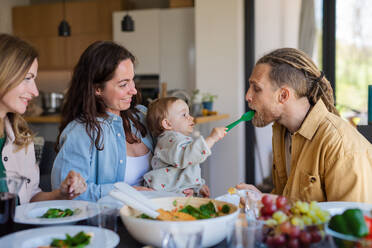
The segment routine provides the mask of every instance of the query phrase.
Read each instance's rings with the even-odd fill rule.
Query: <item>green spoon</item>
[[[243,121],[248,121],[252,120],[253,117],[255,113],[255,111],[251,111],[253,110],[249,111],[242,115],[241,118],[234,122],[226,126],[227,130],[227,132],[229,131],[238,124]]]

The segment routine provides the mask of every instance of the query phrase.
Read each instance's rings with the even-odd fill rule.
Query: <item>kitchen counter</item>
[[[32,116],[24,117],[27,122],[30,123],[60,123],[61,119],[61,116],[58,114],[54,115],[36,116]],[[216,121],[229,118],[229,115],[227,114],[216,114],[218,115],[205,116],[195,117],[194,121],[196,125],[197,124],[201,124]]]

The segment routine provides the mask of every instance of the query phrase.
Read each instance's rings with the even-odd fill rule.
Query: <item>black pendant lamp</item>
[[[130,14],[126,14],[123,18],[121,23],[121,27],[123,32],[133,32],[134,30],[134,22],[131,16],[128,15]]]
[[[65,0],[63,0],[63,19],[59,25],[58,30],[58,35],[63,37],[67,37],[71,35],[71,31],[70,26],[66,20],[65,11]]]

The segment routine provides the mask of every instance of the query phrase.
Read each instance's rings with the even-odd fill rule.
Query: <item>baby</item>
[[[201,169],[199,164],[205,161],[211,153],[210,149],[214,144],[225,136],[227,128],[223,127],[214,128],[209,136],[205,139],[201,136],[194,139],[189,136],[193,133],[194,119],[189,113],[188,105],[181,99],[174,97],[158,98],[150,104],[147,114],[147,124],[150,131],[155,138],[157,138],[157,143],[151,163],[152,170],[144,175],[145,183],[150,187],[159,190],[181,193],[188,195],[196,194],[206,197],[210,196],[209,190],[201,176]]]

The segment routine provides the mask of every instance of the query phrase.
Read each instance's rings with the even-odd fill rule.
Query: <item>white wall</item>
[[[230,114],[230,119],[217,122],[201,128],[203,136],[209,133],[212,127],[225,125],[238,118],[244,111],[244,34],[243,30],[244,24],[243,0],[195,0],[196,78],[196,87],[203,92],[210,92],[219,96],[215,104],[215,109],[221,112]],[[267,52],[280,47],[298,47],[298,31],[301,0],[256,0],[255,5],[255,56],[256,60]],[[208,180],[212,191],[212,196],[220,195],[226,193],[227,188],[245,180],[245,168],[244,125],[240,125],[229,132],[227,136],[213,147],[212,155],[202,167],[203,173]],[[256,183],[260,183],[263,176],[270,176],[272,157],[272,128],[268,127],[256,129],[257,144],[256,149]]]
[[[222,113],[229,113],[230,119],[212,123],[208,131],[215,126],[224,126],[240,117],[244,111],[244,37],[243,33],[244,15],[243,0],[237,0],[229,1],[223,0],[195,0],[195,27],[196,61],[196,87],[203,92],[208,92],[219,95],[214,108]],[[208,158],[208,162],[202,165],[204,174],[209,180],[209,185],[211,186],[212,196],[225,194],[228,188],[244,180],[244,155],[245,151],[244,142],[244,125],[239,125],[230,131],[226,137],[215,145],[212,150],[212,155]]]
[[[160,20],[160,82],[168,82],[168,90],[173,89],[185,89],[190,92],[195,89],[195,51],[194,8],[170,8],[170,9],[161,9]]]
[[[283,47],[291,47],[298,48],[298,41],[301,1],[297,0],[255,0],[255,58],[257,60],[265,54],[275,49]],[[263,177],[271,175],[272,151],[272,126],[270,125],[263,128],[256,128],[256,135],[257,145],[255,149],[256,167],[256,171],[255,175],[256,179],[256,184],[261,183]]]
[[[136,68],[136,74],[159,74],[160,78],[160,82],[167,82],[167,90],[178,89],[186,89],[190,94],[195,87],[195,67],[194,14],[194,8],[172,8],[168,9],[157,9],[135,10],[129,12],[135,23],[135,32],[121,32],[121,21],[128,12],[124,11],[113,12],[113,36],[114,40],[128,48],[137,57],[138,61]]]
[[[0,0],[0,33],[5,33],[12,34],[12,8],[16,6],[23,5],[28,5],[30,4],[30,0]]]

